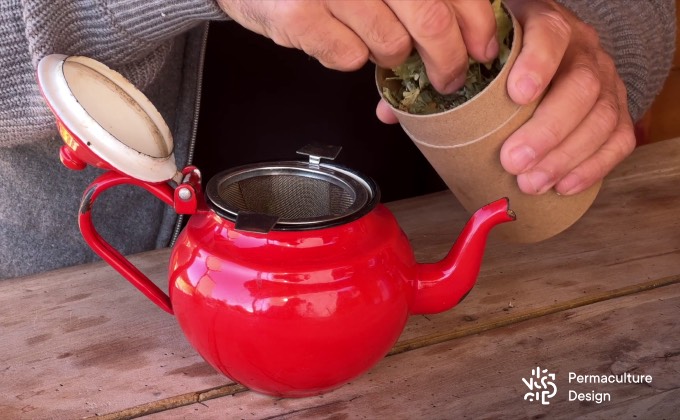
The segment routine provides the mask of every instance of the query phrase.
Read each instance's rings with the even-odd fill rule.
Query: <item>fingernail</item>
[[[580,192],[576,189],[581,185],[582,181],[580,177],[574,173],[570,173],[560,181],[556,187],[559,190],[560,194],[567,195],[571,195]]]
[[[453,81],[446,85],[444,89],[441,93],[446,94],[451,94],[455,92],[461,88],[465,83],[466,77],[466,72],[456,77]]]
[[[529,165],[535,159],[536,155],[535,151],[531,147],[524,145],[513,148],[509,153],[511,161],[513,165],[516,172],[519,173],[523,172]]]
[[[525,174],[527,180],[531,186],[533,191],[538,194],[541,194],[548,190],[552,185],[551,176],[547,173],[543,171],[536,171]]]
[[[486,51],[486,56],[488,61],[492,61],[497,55],[499,51],[499,45],[497,40],[495,36],[491,38],[491,40],[487,46]]]
[[[530,102],[534,99],[538,92],[538,84],[534,77],[528,74],[522,77],[517,81],[516,86],[520,93],[524,98],[525,102]]]

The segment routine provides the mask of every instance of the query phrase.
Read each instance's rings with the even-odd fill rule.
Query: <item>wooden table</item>
[[[154,306],[103,262],[63,269],[36,276],[0,282],[0,419],[76,418],[94,416],[113,419],[148,415],[151,419],[204,418],[501,418],[553,417],[618,418],[677,418],[680,399],[680,139],[642,146],[608,178],[594,206],[576,225],[551,240],[531,245],[512,245],[490,241],[477,286],[462,304],[443,314],[412,317],[392,353],[365,375],[332,393],[305,399],[279,399],[256,394],[214,372],[187,344],[173,318]],[[450,193],[440,193],[397,202],[390,205],[410,239],[419,261],[434,261],[444,256],[467,217]],[[166,282],[167,249],[134,256],[133,261],[159,284]],[[581,384],[568,380],[570,375],[651,375],[651,384]],[[556,385],[557,393],[545,402],[524,400],[534,368],[546,369],[549,396]],[[610,402],[568,401],[573,392],[591,395],[609,393]]]

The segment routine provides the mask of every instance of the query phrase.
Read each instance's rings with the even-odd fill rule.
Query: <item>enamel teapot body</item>
[[[169,161],[174,161],[169,131],[149,101],[116,73],[101,64],[82,57],[49,56],[40,63],[38,75],[43,94],[54,113],[64,142],[60,160],[70,169],[82,169],[88,164],[109,170],[90,184],[83,196],[78,217],[81,233],[92,249],[162,309],[174,315],[189,342],[205,360],[222,373],[256,391],[277,396],[294,397],[315,395],[340,386],[368,370],[385,355],[401,334],[409,314],[442,312],[456,305],[470,290],[476,281],[488,233],[495,225],[515,219],[504,198],[479,209],[469,220],[449,254],[439,263],[417,264],[408,239],[389,210],[379,203],[378,188],[368,179],[338,165],[320,162],[319,156],[312,156],[308,163],[282,162],[276,175],[292,169],[366,184],[368,196],[356,210],[350,205],[346,216],[320,224],[310,223],[285,225],[277,215],[242,212],[232,217],[221,209],[219,200],[205,196],[199,169],[190,166],[178,172]],[[190,219],[172,249],[168,269],[169,282],[167,294],[96,233],[91,212],[101,192],[121,184],[132,184],[143,188]],[[121,131],[115,132],[116,118],[109,115],[114,104],[132,108],[139,123]],[[151,137],[157,146],[139,152],[145,137]],[[271,222],[264,230],[258,220]]]
[[[409,279],[416,266],[407,240],[386,208],[379,206],[360,219],[340,226],[299,232],[271,231],[266,235],[235,230],[233,222],[225,221],[211,211],[200,211],[192,217],[173,249],[170,261],[170,298],[175,315],[189,341],[207,361],[231,378],[257,391],[284,396],[303,396],[323,392],[343,384],[367,370],[385,355],[403,330],[413,299],[413,285]]]

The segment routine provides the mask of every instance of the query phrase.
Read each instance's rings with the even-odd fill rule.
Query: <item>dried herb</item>
[[[495,14],[497,26],[497,37],[500,47],[498,56],[492,63],[480,63],[470,58],[465,84],[462,88],[450,95],[444,95],[437,92],[429,82],[424,64],[416,51],[404,63],[391,70],[395,75],[387,80],[400,80],[399,90],[392,90],[386,87],[383,88],[383,96],[393,106],[403,111],[414,114],[430,114],[440,112],[457,107],[472,98],[484,89],[498,74],[508,58],[512,41],[512,21],[501,5],[501,0],[492,0],[492,6]]]

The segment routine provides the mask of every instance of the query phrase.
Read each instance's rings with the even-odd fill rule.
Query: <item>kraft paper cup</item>
[[[493,234],[507,241],[528,243],[542,241],[560,233],[578,220],[592,204],[601,186],[601,182],[585,191],[574,196],[560,196],[553,190],[538,196],[525,194],[520,191],[515,176],[508,173],[502,168],[500,161],[500,150],[504,141],[531,117],[540,100],[525,106],[516,105],[508,96],[506,87],[509,71],[518,55],[522,42],[522,31],[516,19],[512,16],[514,31],[513,41],[509,58],[499,74],[486,88],[471,100],[456,108],[440,113],[425,115],[414,115],[392,108],[402,127],[468,212],[472,213],[480,207],[502,197],[509,197],[510,207],[517,215],[516,221],[494,228]],[[400,82],[385,79],[394,75],[391,70],[378,67],[376,71],[376,83],[382,96],[382,88]]]

